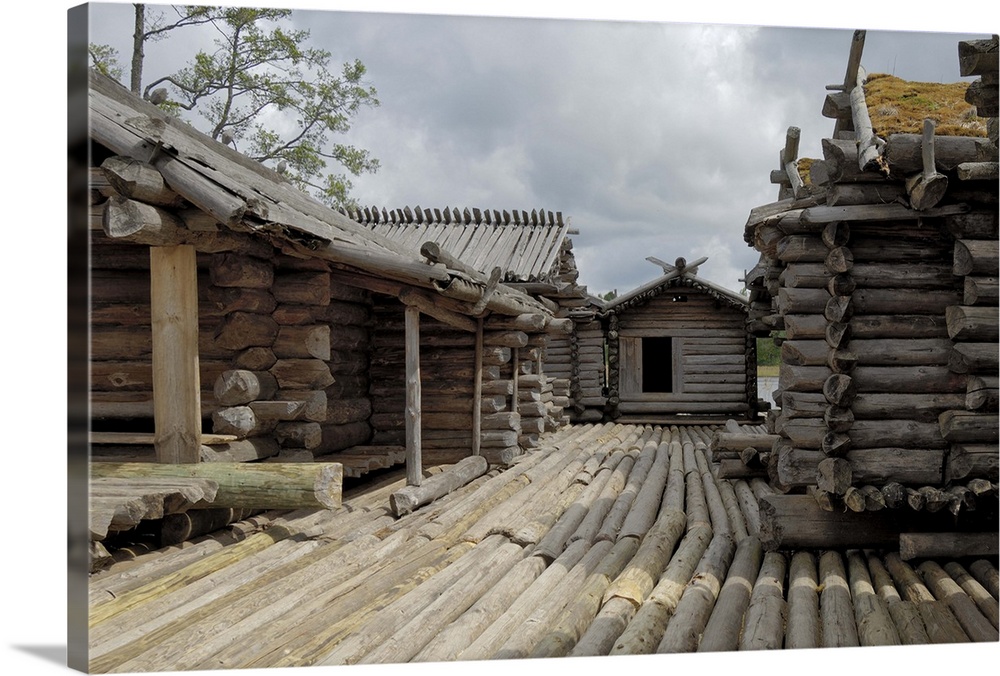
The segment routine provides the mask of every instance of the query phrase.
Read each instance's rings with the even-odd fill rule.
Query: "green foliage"
[[[379,106],[375,88],[365,82],[366,69],[360,61],[345,63],[338,74],[329,70],[330,52],[308,47],[309,30],[290,30],[281,25],[291,16],[291,9],[220,8],[212,23],[220,35],[212,52],[200,51],[186,67],[172,75],[160,78],[145,87],[146,94],[162,83],[170,83],[181,109],[197,111],[209,125],[208,135],[219,140],[226,131],[234,140],[234,147],[259,162],[285,162],[288,180],[304,189],[312,189],[316,196],[332,206],[354,206],[348,195],[352,184],[344,173],[327,173],[327,162],[334,162],[353,175],[377,171],[379,164],[366,150],[331,141],[331,136],[348,132],[352,118],[363,108]]]
[[[780,348],[774,343],[774,337],[783,337],[783,332],[777,332],[771,337],[757,338],[757,362],[759,366],[775,366],[780,365]]]
[[[88,50],[92,68],[103,75],[110,77],[120,82],[124,75],[124,70],[118,60],[119,56],[117,50],[108,45],[101,45],[93,43],[89,43]]]
[[[616,288],[615,290],[610,291],[600,295],[601,300],[608,301],[614,300],[618,296]]]

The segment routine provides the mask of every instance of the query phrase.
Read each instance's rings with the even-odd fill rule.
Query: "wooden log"
[[[434,662],[458,659],[464,650],[491,624],[499,618],[546,569],[544,560],[539,557],[529,556],[516,564],[492,589],[477,600],[472,607],[442,631],[414,656],[412,662]]]
[[[862,547],[889,547],[897,545],[899,532],[895,520],[888,511],[868,513],[838,512],[824,512],[810,495],[769,495],[760,500],[761,526],[761,541],[767,552],[783,549],[833,547],[839,548]]]
[[[996,240],[957,239],[955,243],[953,265],[953,273],[958,276],[978,275],[980,276],[995,275],[1000,261],[1000,249]]]
[[[105,235],[112,239],[155,246],[175,246],[185,243],[183,235],[186,231],[183,222],[172,213],[153,205],[122,197],[113,196],[107,202],[104,208],[102,224]]]
[[[112,156],[103,161],[100,168],[103,175],[114,191],[127,198],[162,207],[177,207],[183,205],[183,199],[166,185],[162,176],[152,165],[124,156]]]
[[[690,580],[712,539],[711,528],[699,525],[689,530],[680,544],[647,600],[637,610],[635,616],[620,635],[609,654],[615,655],[647,654],[654,652]]]
[[[550,626],[548,633],[542,637],[530,653],[530,657],[551,657],[564,656],[572,650],[600,610],[602,596],[612,580],[616,578],[628,562],[636,553],[638,546],[638,539],[625,538],[615,543],[612,549],[600,562],[596,570],[587,577],[584,583]],[[677,528],[678,534],[683,527]]]
[[[959,586],[940,565],[933,561],[923,561],[917,568],[931,592],[940,600],[944,601],[966,633],[973,642],[996,642],[1000,636],[997,630],[979,610],[969,596],[965,594]]]
[[[967,341],[991,341],[995,344],[1000,337],[1000,330],[998,326],[1000,322],[1000,310],[996,307],[986,307],[953,305],[946,308],[946,319],[949,337],[954,340]]]
[[[1000,577],[996,568],[988,559],[977,559],[970,563],[968,567],[969,571],[973,576],[989,593],[995,599],[1000,597]]]
[[[1000,439],[1000,432],[997,427],[1000,423],[1000,416],[994,414],[952,410],[944,412],[939,417],[941,436],[948,441],[959,444],[968,443],[974,444],[995,443]]]
[[[224,348],[234,350],[242,350],[253,346],[270,347],[273,343],[278,333],[279,327],[270,316],[246,312],[233,312],[228,315],[218,327],[215,332],[214,339],[217,345]]]
[[[819,581],[822,586],[820,597],[821,627],[821,647],[847,647],[860,645],[854,613],[851,594],[843,561],[839,552],[828,550],[822,553],[819,558]]]
[[[884,558],[887,569],[906,600],[916,604],[931,643],[958,643],[969,642],[969,638],[944,602],[937,600],[913,569],[901,559],[897,552],[889,552]]]
[[[905,183],[910,202],[911,208],[921,211],[934,207],[940,202],[948,188],[948,178],[937,171],[935,160],[935,139],[934,134],[935,124],[932,119],[926,118],[923,123],[923,130],[921,142],[922,171],[908,178]]]
[[[997,305],[1000,301],[1000,282],[996,276],[985,277],[979,277],[967,276],[964,281],[963,298],[962,305]]]
[[[948,362],[948,369],[957,374],[991,374],[996,372],[1000,362],[996,343],[956,343],[949,355]]]
[[[920,615],[917,603],[909,600],[903,600],[896,588],[888,571],[885,566],[875,553],[868,552],[866,557],[868,569],[871,574],[872,584],[879,598],[885,605],[892,620],[901,644],[906,645],[928,645],[931,641]]]
[[[907,174],[922,170],[924,166],[923,147],[923,137],[919,134],[896,133],[888,138],[884,150],[884,156],[894,174]],[[945,172],[953,170],[960,164],[976,157],[976,148],[977,140],[973,137],[934,136],[934,154],[935,166],[938,171]]]
[[[161,547],[179,544],[197,537],[220,529],[234,522],[239,521],[253,514],[252,510],[225,508],[205,509],[192,510],[182,513],[165,515],[161,522],[160,531],[160,543]]]
[[[421,441],[421,383],[420,356],[420,311],[412,306],[407,306],[405,311],[406,361],[405,367],[406,379],[406,403],[405,412],[407,461],[407,486],[420,486],[422,480]]]
[[[792,555],[789,572],[788,607],[788,619],[785,640],[785,647],[791,649],[804,649],[820,647],[819,588],[819,581],[815,556],[809,551],[797,551]]]
[[[947,455],[945,470],[945,477],[947,481],[969,478],[985,478],[996,482],[998,475],[998,465],[1000,465],[1000,455],[997,451],[996,444],[954,444]]]
[[[255,257],[234,253],[219,253],[212,256],[210,268],[211,284],[217,287],[234,287],[260,289],[272,289],[274,282],[274,270],[273,265],[270,261]]]
[[[323,389],[334,383],[334,378],[327,363],[318,359],[278,359],[275,364],[269,371],[275,378],[279,387],[283,389],[312,390]]]
[[[330,327],[323,325],[300,325],[296,326],[280,326],[273,343],[272,349],[278,358],[314,358],[329,361],[331,357]]]
[[[739,642],[739,650],[770,650],[783,648],[786,621],[788,617],[787,606],[784,596],[784,583],[787,567],[787,560],[785,554],[778,552],[768,552],[764,557],[760,571],[753,586]]]
[[[197,277],[195,249],[189,245],[172,247],[154,247],[150,249],[150,294],[153,354],[152,363],[154,403],[155,437],[154,445],[159,463],[198,463],[201,429],[201,394],[198,350]]]
[[[341,496],[342,466],[338,463],[290,464],[206,463],[166,465],[142,463],[93,463],[90,474],[95,477],[123,478],[136,477],[191,477],[209,479],[220,485],[211,507],[265,509],[295,509],[308,507],[334,509],[340,506]]]
[[[307,271],[303,272],[286,272],[276,275],[271,290],[276,300],[281,303],[323,306],[328,305],[330,301],[331,278],[329,273],[324,271]]]
[[[239,369],[254,371],[265,371],[270,368],[276,363],[277,358],[269,347],[255,346],[246,349],[239,353],[233,362],[233,366]]]
[[[908,560],[922,558],[956,558],[982,556],[996,556],[998,549],[995,534],[985,533],[923,533],[900,533],[899,550],[902,560]]]
[[[219,434],[233,435],[239,439],[260,435],[273,430],[277,421],[258,420],[253,410],[248,406],[233,406],[218,409],[212,413],[213,433]]]
[[[745,537],[737,546],[734,557],[711,614],[705,627],[698,648],[699,652],[734,650],[738,647],[745,614],[749,606],[754,582],[757,578],[763,561],[763,554],[760,541],[755,537]]]
[[[486,459],[479,456],[471,456],[457,463],[453,467],[431,477],[417,486],[410,485],[393,493],[390,497],[390,508],[397,517],[410,513],[419,507],[450,493],[458,488],[467,484],[474,479],[485,474],[489,467]]]
[[[846,553],[849,581],[859,645],[864,646],[889,646],[901,644],[899,636],[885,603],[876,592],[867,565],[866,557],[859,550],[851,550]]]
[[[273,375],[267,372],[258,372],[242,369],[224,371],[216,380],[214,386],[214,395],[217,403],[224,406],[232,406],[246,404],[253,401],[271,398],[277,392],[278,386],[277,381]]]
[[[1000,611],[998,611],[997,599],[959,563],[954,560],[943,564],[943,568],[951,578],[961,589],[967,595],[972,599],[981,613],[987,618],[994,628],[1000,627]]]
[[[700,561],[694,576],[678,602],[674,613],[656,650],[657,653],[676,653],[696,651],[702,634],[714,607],[726,573],[732,561],[736,547],[731,537],[726,534],[713,536],[711,543]]]

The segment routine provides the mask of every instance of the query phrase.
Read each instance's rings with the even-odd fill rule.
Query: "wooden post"
[[[519,385],[520,359],[519,348],[514,347],[512,351],[512,362],[513,368],[512,372],[513,390],[513,394],[511,400],[511,410],[517,414],[519,407]]]
[[[158,463],[198,463],[200,456],[201,434],[201,411],[198,343],[198,308],[196,254],[192,245],[150,248],[152,352],[155,434],[154,443]]]
[[[482,421],[481,409],[482,391],[483,357],[483,318],[478,318],[476,324],[475,359],[474,392],[472,417],[473,415],[472,456],[480,455]],[[518,367],[515,362],[515,372]]]
[[[405,423],[406,455],[406,477],[408,486],[420,486],[422,477],[421,442],[421,388],[420,365],[420,333],[419,328],[420,312],[415,306],[405,306],[405,360],[406,382]]]

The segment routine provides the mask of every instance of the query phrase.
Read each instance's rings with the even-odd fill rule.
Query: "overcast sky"
[[[361,59],[382,106],[360,112],[347,139],[380,159],[379,172],[355,178],[353,195],[364,205],[391,208],[407,206],[560,211],[580,233],[573,237],[581,281],[593,294],[617,289],[621,294],[660,274],[645,258],[708,257],[700,275],[738,291],[742,275],[758,258],[741,238],[749,209],[777,199],[777,187],[768,182],[789,125],[802,128],[801,156],[821,157],[820,140],[832,133],[833,122],[819,115],[828,84],[843,82],[852,30],[644,21],[438,15],[307,10],[293,13],[295,26],[311,30],[311,44],[332,51],[334,63]],[[862,63],[869,72],[888,72],[913,81],[958,82],[957,41],[988,35],[869,30]],[[180,68],[198,46],[211,47],[209,30],[188,29],[147,47],[146,81]],[[127,64],[133,16],[130,4],[93,3],[92,40],[116,46]]]

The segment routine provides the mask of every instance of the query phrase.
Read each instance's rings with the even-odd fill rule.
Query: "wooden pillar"
[[[482,376],[483,370],[483,320],[480,316],[477,320],[475,347],[475,364],[473,409],[472,414],[473,418],[472,455],[476,456],[480,455],[481,437]]]
[[[514,347],[512,351],[512,361],[513,369],[512,373],[513,389],[511,409],[512,412],[517,413],[519,406],[519,387],[520,359],[519,348]]]
[[[158,463],[198,463],[200,458],[201,426],[201,411],[198,343],[198,308],[196,254],[193,245],[150,247],[153,399],[155,428],[154,444]]]
[[[421,437],[421,387],[420,364],[420,312],[415,306],[405,306],[405,358],[406,380],[405,423],[406,455],[406,478],[408,486],[419,486],[422,480]]]

